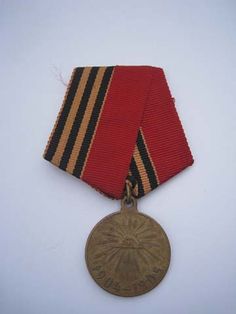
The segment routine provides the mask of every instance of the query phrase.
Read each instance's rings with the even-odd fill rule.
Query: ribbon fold
[[[122,198],[126,179],[128,175],[135,184],[134,192],[136,197],[140,198],[194,162],[166,80],[163,69],[149,66],[103,66],[101,67],[78,67],[74,69],[66,92],[62,106],[44,152],[44,158],[60,168],[81,179],[96,189],[110,197],[118,199]]]

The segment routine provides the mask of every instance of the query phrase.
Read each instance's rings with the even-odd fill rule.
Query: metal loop
[[[133,196],[131,194],[130,201],[128,204],[127,198],[126,194],[123,199],[121,201],[121,211],[137,211],[137,199]]]
[[[125,196],[127,204],[130,204],[132,201],[132,185],[130,181],[128,180],[126,180],[126,194]]]

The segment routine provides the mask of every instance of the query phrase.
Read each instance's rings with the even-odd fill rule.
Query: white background
[[[0,172],[0,314],[85,314],[95,313],[196,314],[231,314],[236,313],[236,147],[236,106],[235,61],[236,5],[234,0],[166,1],[142,1],[136,0],[104,1],[45,1],[0,0],[0,56],[1,68],[0,84],[1,96],[0,135],[1,139]],[[134,298],[121,298],[109,294],[98,287],[87,272],[84,257],[86,239],[92,227],[103,217],[119,208],[119,202],[107,199],[77,179],[58,169],[42,159],[42,154],[66,90],[59,76],[61,75],[67,83],[73,67],[91,65],[150,65],[163,67],[195,159],[194,165],[138,202],[140,210],[158,220],[167,232],[172,246],[172,258],[170,270],[161,284],[148,294]]]

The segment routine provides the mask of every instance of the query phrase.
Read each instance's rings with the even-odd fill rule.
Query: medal
[[[103,288],[109,292],[121,296],[136,296],[147,292],[156,286],[162,279],[165,275],[168,269],[170,261],[170,246],[169,241],[162,227],[152,218],[137,211],[137,202],[135,198],[125,196],[121,202],[121,208],[120,212],[109,215],[100,221],[93,229],[88,239],[86,247],[86,260],[89,271],[94,280]]]
[[[120,211],[112,213],[100,221],[93,229],[88,238],[85,251],[87,267],[92,277],[98,285],[110,293],[121,296],[137,296],[149,291],[159,284],[164,277],[169,267],[171,251],[168,237],[160,225],[152,218],[137,210],[137,199],[145,195],[193,163],[193,159],[176,110],[164,73],[162,69],[148,66],[115,66],[113,67],[82,67],[74,69],[62,106],[45,150],[44,158],[63,170],[81,179],[108,197],[121,200],[121,206]]]

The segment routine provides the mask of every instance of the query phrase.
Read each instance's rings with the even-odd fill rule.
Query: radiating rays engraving
[[[95,227],[91,233],[86,246],[86,260],[90,273],[97,283],[105,289],[112,293],[125,296],[131,296],[141,294],[150,290],[158,284],[164,276],[168,268],[170,260],[170,248],[168,238],[160,225],[151,218],[143,214],[138,213],[115,213],[105,218],[99,223]]]

